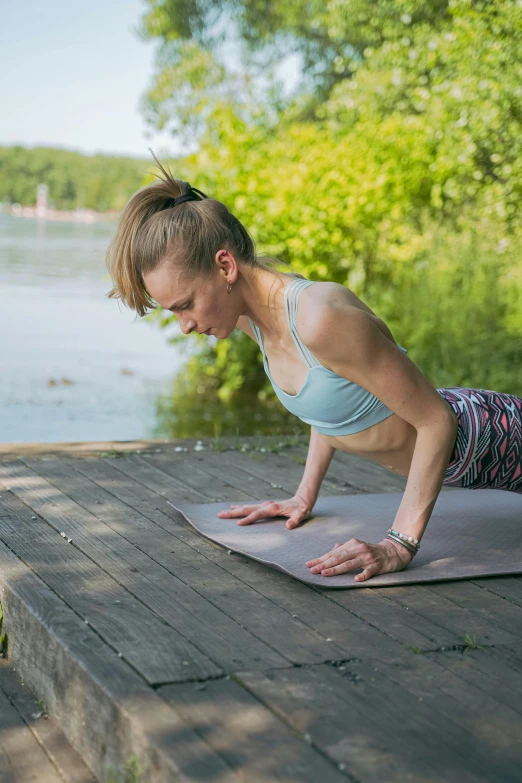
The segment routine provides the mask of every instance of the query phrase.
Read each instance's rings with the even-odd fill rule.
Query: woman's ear
[[[222,270],[228,273],[234,266],[236,264],[234,256],[227,249],[222,249],[217,251],[215,256],[215,260],[218,265],[218,269],[221,271]]]

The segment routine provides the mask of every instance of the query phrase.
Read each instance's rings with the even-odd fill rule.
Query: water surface
[[[168,393],[172,381],[187,357],[177,357],[176,349],[168,344],[168,333],[141,319],[118,302],[106,298],[110,283],[103,255],[116,225],[49,222],[34,219],[16,218],[0,213],[0,269],[1,291],[0,328],[0,443],[118,440],[157,437],[156,404],[158,397]]]

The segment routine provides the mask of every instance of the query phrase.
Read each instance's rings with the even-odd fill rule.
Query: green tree
[[[159,37],[171,71],[165,87],[170,103],[158,101],[165,125],[190,123],[190,101],[199,103],[198,150],[175,164],[177,172],[226,203],[250,229],[262,251],[291,263],[293,268],[309,278],[334,280],[350,287],[390,324],[395,335],[435,385],[482,385],[522,394],[522,381],[517,370],[522,321],[519,311],[521,227],[517,206],[521,188],[521,52],[522,6],[514,3],[455,0],[445,3],[369,2],[343,3],[273,3],[263,11],[260,4],[224,3],[215,9],[199,4],[150,1],[151,10],[144,20],[149,36]],[[275,62],[289,39],[308,61],[299,88],[284,99],[269,79],[270,89],[256,93],[256,67],[246,70],[245,90],[236,74],[227,89],[227,48],[218,46],[219,9],[235,10],[235,36],[247,53],[248,66],[265,51],[267,64]],[[213,386],[224,401],[241,389],[251,360],[262,370],[258,348],[240,334],[224,348],[206,343],[190,367],[193,375],[213,367]],[[181,79],[182,47],[187,44],[217,64],[210,83],[200,69],[201,80],[190,87],[190,65],[184,71],[189,81]],[[268,380],[263,379],[257,392],[270,396]],[[178,60],[169,60],[168,45],[173,44]],[[322,62],[320,56],[319,31],[325,44]],[[323,78],[313,80],[314,68],[322,70]],[[330,58],[330,41],[338,53]]]
[[[451,19],[447,0],[394,0],[331,0],[326,4],[320,0],[301,0],[266,3],[262,0],[225,0],[217,4],[208,0],[147,0],[149,9],[143,16],[140,31],[144,40],[160,40],[153,84],[144,101],[144,108],[150,120],[160,127],[170,126],[178,132],[201,130],[201,111],[225,98],[237,103],[239,92],[263,103],[265,121],[278,124],[288,108],[294,120],[317,120],[317,110],[328,97],[335,85],[353,76],[369,47],[377,47],[404,34],[404,18],[413,27],[424,23],[435,29]],[[294,94],[285,97],[282,77],[277,75],[277,67],[291,55],[299,57],[300,78]]]

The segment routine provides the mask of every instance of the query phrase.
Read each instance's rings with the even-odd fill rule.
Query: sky
[[[73,149],[89,154],[100,152],[149,158],[148,146],[158,155],[177,155],[186,151],[171,134],[154,132],[139,115],[138,102],[152,78],[156,42],[142,42],[133,31],[147,7],[142,0],[36,0],[0,3],[0,145],[49,146]]]

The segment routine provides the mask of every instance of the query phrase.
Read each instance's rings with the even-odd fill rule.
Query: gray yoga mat
[[[354,576],[362,572],[361,567],[347,573],[328,577],[310,573],[304,562],[317,558],[330,551],[337,542],[344,543],[354,537],[372,543],[382,541],[392,524],[404,493],[367,494],[319,497],[310,518],[293,530],[286,529],[286,517],[269,518],[244,526],[239,526],[236,519],[222,519],[216,516],[218,511],[230,508],[231,502],[192,504],[171,503],[199,533],[234,552],[240,553],[291,575],[300,581],[329,588],[376,587],[476,577],[522,573],[522,495],[500,490],[483,489],[477,490],[455,489],[450,492],[440,492],[423,538],[420,550],[404,571],[375,576],[363,582],[354,582]]]

